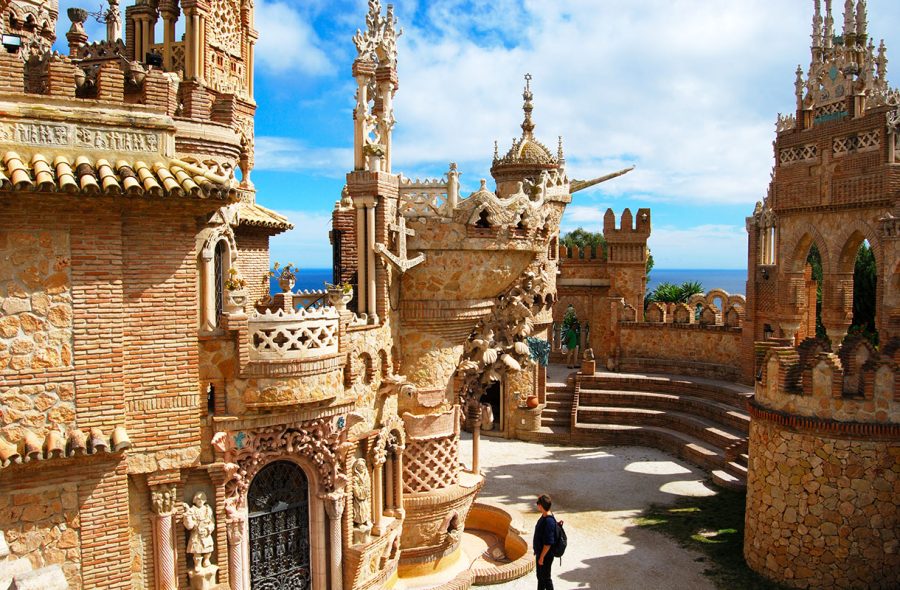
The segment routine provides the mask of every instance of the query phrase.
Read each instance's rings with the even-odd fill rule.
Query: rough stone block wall
[[[701,365],[717,365],[732,368],[736,376],[740,369],[741,353],[741,330],[719,326],[682,325],[670,324],[665,325],[638,323],[636,324],[620,324],[620,354],[622,358],[658,359],[698,365],[698,369],[702,369]],[[712,373],[709,377],[718,377]]]
[[[34,568],[56,564],[60,564],[71,588],[81,588],[80,520],[78,514],[78,491],[76,483],[19,485],[8,493],[0,494],[0,530],[4,531],[13,558],[28,558]]]
[[[0,229],[0,374],[41,369],[69,367],[72,362],[72,313],[69,239],[66,231],[13,231]]]
[[[753,418],[750,429],[750,452],[744,552],[748,565],[762,574],[796,588],[859,588],[886,589],[900,587],[900,525],[897,502],[900,497],[900,443],[874,440],[848,440],[795,431],[773,423]]]
[[[60,563],[72,590],[100,588],[109,589],[131,588],[131,558],[128,541],[127,493],[124,462],[111,460],[105,456],[75,459],[67,465],[29,464],[7,468],[3,475],[5,481],[15,480],[14,488],[5,483],[0,496],[0,531],[4,529],[13,557],[27,557],[35,568]]]

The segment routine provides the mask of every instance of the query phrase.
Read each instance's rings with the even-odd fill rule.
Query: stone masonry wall
[[[900,524],[896,500],[900,497],[900,443],[874,440],[848,440],[822,437],[818,434],[793,431],[771,422],[754,418],[750,428],[750,461],[747,494],[746,524],[744,553],[749,566],[763,574],[796,588],[897,588],[900,584]]]
[[[266,276],[270,268],[269,253],[269,235],[263,231],[240,228],[236,233],[236,239],[238,251],[237,267],[247,283],[248,301],[247,309],[252,310],[252,304],[265,296],[268,279],[262,280],[262,276]],[[279,261],[283,264],[291,261]]]
[[[72,303],[70,289],[70,253],[68,232],[48,230],[32,231],[12,231],[0,229],[0,373],[72,366]]]
[[[675,324],[619,323],[620,353],[622,359],[650,359],[668,361],[682,365],[687,369],[694,365],[698,375],[703,376],[703,372],[710,372],[709,377],[737,376],[740,370],[741,330],[720,326],[701,326],[696,324],[680,325]]]

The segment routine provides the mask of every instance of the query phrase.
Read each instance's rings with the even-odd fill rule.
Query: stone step
[[[583,378],[581,387],[582,391],[589,390],[602,390],[681,394],[723,403],[743,411],[753,392],[752,388],[728,382],[697,378],[666,375],[653,375],[604,373]]]
[[[565,400],[549,399],[549,397],[545,403],[545,409],[542,411],[547,411],[548,409],[559,408],[563,408],[570,409],[572,405],[573,399]]]
[[[577,424],[588,423],[600,424],[605,423],[646,425],[663,427],[688,434],[715,446],[723,451],[728,446],[743,439],[742,433],[705,418],[683,412],[642,408],[631,408],[600,406],[579,406],[577,416]]]
[[[730,474],[746,481],[748,470],[747,466],[734,461],[729,461],[724,466],[724,470]]]
[[[725,461],[724,452],[710,444],[687,434],[663,427],[615,424],[579,424],[574,429],[574,433],[587,435],[599,444],[622,444],[654,447],[676,455],[707,470],[723,468]]]
[[[569,427],[571,423],[570,419],[566,418],[556,417],[554,418],[542,418],[541,422],[541,426],[552,426]]]
[[[589,390],[582,390],[579,399],[579,406],[605,406],[641,408],[678,411],[706,418],[729,427],[745,435],[749,430],[749,414],[730,405],[707,399],[694,397],[689,395],[617,390]]]
[[[712,470],[711,475],[713,482],[724,488],[736,491],[742,491],[746,489],[746,479],[737,477],[726,471],[722,470]]]

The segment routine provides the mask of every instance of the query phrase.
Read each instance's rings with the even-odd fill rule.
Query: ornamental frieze
[[[0,121],[0,143],[9,143],[32,146],[46,146],[64,148],[76,148],[94,150],[107,150],[115,152],[150,153],[159,154],[164,143],[161,133],[126,129],[115,129],[86,126],[60,122],[16,121]]]

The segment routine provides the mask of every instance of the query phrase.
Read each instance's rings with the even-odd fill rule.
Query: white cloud
[[[751,204],[764,196],[773,160],[771,144],[776,113],[792,111],[795,64],[808,63],[811,8],[806,2],[777,3],[766,0],[748,0],[711,3],[698,0],[604,0],[523,0],[521,8],[505,0],[500,7],[515,20],[504,31],[489,0],[472,0],[462,15],[454,16],[436,4],[397,12],[406,33],[400,40],[400,91],[396,97],[395,168],[437,166],[456,160],[469,178],[486,175],[494,138],[499,139],[502,152],[520,132],[522,74],[534,74],[536,134],[553,149],[557,135],[563,134],[571,177],[586,178],[617,169],[609,163],[637,163],[637,171],[603,185],[599,192],[612,196],[643,194],[662,200],[690,203]],[[870,2],[870,33],[884,35],[900,20],[900,9],[885,0]],[[484,24],[468,15],[484,16]]]
[[[566,208],[562,225],[562,234],[578,227],[582,227],[589,231],[601,231],[605,212],[608,206],[603,204],[599,204],[590,206],[580,205],[568,205]]]
[[[255,24],[260,33],[255,52],[256,63],[263,69],[275,74],[299,73],[310,75],[318,75],[332,72],[334,67],[324,50],[321,41],[314,30],[295,7],[286,2],[259,0],[255,7]]]
[[[328,237],[328,232],[331,226],[331,218],[330,214],[291,210],[285,211],[280,209],[279,213],[286,216],[294,225],[294,229],[274,237],[270,240],[270,258],[272,262],[278,261],[283,264],[291,262],[300,267],[302,272],[302,268],[322,268],[331,266],[331,260],[332,252]]]
[[[688,228],[654,227],[649,240],[649,245],[652,251],[656,267],[661,268],[745,268],[747,263],[747,233],[743,226],[707,224]]]
[[[261,170],[312,173],[319,176],[338,178],[343,176],[352,166],[352,148],[338,148],[310,147],[300,140],[286,137],[258,136],[255,141],[255,170]]]

